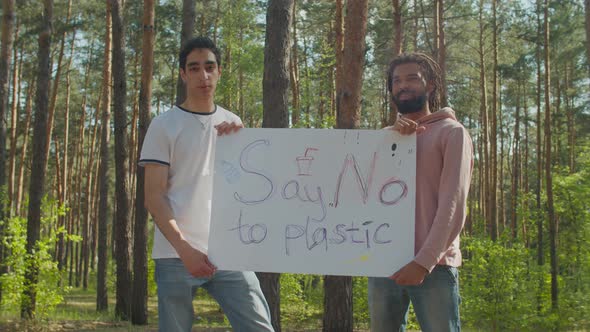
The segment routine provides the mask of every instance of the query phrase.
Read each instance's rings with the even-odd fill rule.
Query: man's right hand
[[[242,128],[244,127],[243,124],[234,122],[230,123],[229,123],[225,121],[215,126],[217,130],[219,136],[234,133],[238,131]]]
[[[424,126],[420,126],[418,123],[410,119],[406,118],[400,115],[394,124],[395,125],[385,128],[387,129],[396,131],[403,135],[410,135],[414,133],[419,134],[426,129]]]
[[[194,277],[205,278],[211,277],[215,273],[217,269],[208,259],[207,255],[196,249],[192,247],[188,244],[186,244],[178,252],[180,258],[188,272]]]

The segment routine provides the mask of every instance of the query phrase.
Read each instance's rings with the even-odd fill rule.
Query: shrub
[[[18,216],[8,219],[5,225],[5,235],[2,240],[8,254],[3,262],[8,268],[8,272],[0,277],[3,294],[2,303],[3,311],[9,308],[19,308],[23,299],[22,295],[26,285],[25,270],[33,264],[38,267],[38,281],[36,285],[32,285],[36,291],[36,316],[40,318],[47,317],[57,305],[63,301],[63,297],[70,289],[66,287],[58,287],[60,276],[57,264],[52,255],[58,236],[66,232],[64,228],[51,229],[57,222],[57,218],[65,214],[65,206],[59,206],[57,202],[53,200],[44,199],[42,207],[41,229],[43,229],[40,240],[36,244],[33,254],[28,254],[26,250],[27,232],[27,219]],[[71,240],[78,241],[78,237],[65,237]]]

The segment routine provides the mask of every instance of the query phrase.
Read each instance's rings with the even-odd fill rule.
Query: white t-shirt
[[[169,166],[168,173],[168,189],[166,197],[171,207],[174,217],[181,232],[190,245],[207,254],[211,209],[212,187],[215,146],[217,136],[217,132],[214,126],[225,121],[229,123],[241,123],[240,117],[217,105],[214,113],[193,113],[176,106],[158,116],[152,120],[143,143],[139,164],[143,166],[148,163],[155,163]],[[156,226],[152,258],[175,258],[179,255]]]

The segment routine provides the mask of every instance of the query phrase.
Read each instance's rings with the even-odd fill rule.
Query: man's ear
[[[184,69],[182,68],[181,67],[179,72],[181,77],[181,79],[182,79],[185,84],[186,82],[186,74]]]
[[[218,73],[219,77],[221,77],[222,71],[222,70],[221,66],[218,66]]]

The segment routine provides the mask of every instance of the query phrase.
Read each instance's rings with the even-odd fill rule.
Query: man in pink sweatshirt
[[[471,139],[466,129],[458,122],[452,109],[446,107],[439,110],[441,81],[440,69],[436,62],[423,53],[401,54],[391,62],[388,72],[388,88],[400,114],[395,126],[388,128],[404,134],[417,134],[415,233],[415,258],[388,278],[369,278],[369,302],[371,318],[371,331],[405,331],[410,300],[423,331],[460,331],[459,305],[460,301],[457,267],[461,265],[461,252],[459,248],[459,236],[465,221],[467,197],[471,178],[473,152]]]

